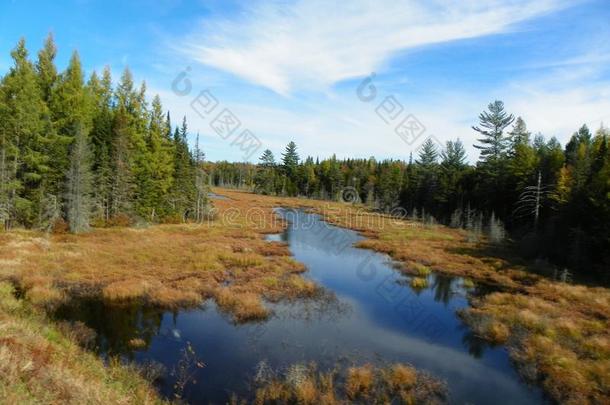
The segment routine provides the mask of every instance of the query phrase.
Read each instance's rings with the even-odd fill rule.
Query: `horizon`
[[[25,37],[32,60],[49,32],[53,34],[58,47],[57,67],[63,71],[73,50],[79,51],[86,76],[109,65],[115,82],[128,65],[137,82],[147,82],[149,101],[157,93],[176,124],[186,115],[192,144],[197,133],[201,134],[201,145],[208,161],[256,161],[264,149],[271,149],[277,157],[290,140],[298,144],[300,156],[324,159],[332,157],[408,161],[410,152],[415,157],[422,142],[431,135],[441,144],[459,137],[467,149],[469,163],[475,164],[479,153],[473,146],[478,136],[470,127],[478,122],[478,115],[495,99],[503,100],[509,112],[524,119],[533,135],[541,132],[547,140],[555,136],[562,145],[585,123],[593,132],[610,118],[610,46],[605,40],[610,32],[610,9],[598,0],[568,2],[560,0],[496,2],[492,0],[457,6],[439,3],[434,8],[420,1],[390,2],[373,6],[363,0],[344,6],[325,7],[316,1],[264,2],[188,2],[168,0],[145,10],[146,2],[97,4],[80,0],[38,5],[42,12],[30,16],[28,5],[14,1],[0,6],[4,34],[0,39],[0,74],[4,75],[11,66],[10,52],[20,37]],[[260,142],[260,148],[246,158],[231,138],[224,139],[212,130],[209,117],[202,117],[189,105],[202,90],[209,90],[221,108],[228,108],[241,123],[239,130],[248,129]],[[411,114],[425,129],[423,135],[405,142],[394,130],[397,124]],[[363,101],[359,88],[373,73],[376,99]],[[176,81],[185,72],[193,90],[185,96],[177,90]],[[391,95],[393,104],[380,106]],[[22,25],[24,17],[32,23]]]

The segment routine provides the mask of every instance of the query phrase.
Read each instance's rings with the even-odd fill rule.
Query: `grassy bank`
[[[51,403],[107,404],[111,403],[132,404],[158,404],[162,403],[153,389],[140,375],[135,368],[111,362],[105,366],[94,354],[84,351],[73,340],[66,336],[77,332],[62,331],[55,325],[51,324],[41,312],[33,308],[26,301],[16,299],[12,286],[6,283],[0,283],[0,403],[12,404]]]

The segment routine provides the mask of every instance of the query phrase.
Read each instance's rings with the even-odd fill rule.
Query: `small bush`
[[[112,217],[107,221],[107,225],[111,227],[126,227],[130,226],[133,222],[131,218],[128,215],[120,213]]]
[[[57,218],[52,224],[51,229],[51,233],[56,234],[65,234],[69,232],[69,224],[62,218]]]
[[[412,288],[417,289],[423,289],[427,287],[428,286],[428,282],[426,278],[417,277],[413,277],[415,278],[412,278],[410,284]]]
[[[371,365],[365,365],[360,367],[352,367],[348,369],[347,377],[345,385],[346,395],[353,400],[360,397],[368,397],[374,382],[374,373]]]

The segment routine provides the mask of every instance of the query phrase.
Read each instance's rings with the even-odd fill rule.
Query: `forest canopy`
[[[160,98],[156,96],[148,103],[145,82],[136,87],[130,69],[125,69],[114,89],[110,69],[106,67],[100,75],[94,71],[86,81],[78,53],[74,52],[65,71],[59,73],[54,61],[57,51],[53,38],[50,34],[34,62],[30,59],[24,40],[20,40],[11,53],[13,65],[0,82],[0,221],[6,229],[19,226],[49,230],[69,227],[72,232],[83,232],[91,225],[129,224],[139,219],[151,222],[199,220],[206,214],[207,198],[205,173],[201,169],[203,154],[197,147],[191,151],[187,142],[187,125],[185,117],[180,127],[173,127],[168,113],[164,112]]]

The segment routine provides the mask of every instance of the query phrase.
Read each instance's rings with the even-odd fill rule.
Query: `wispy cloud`
[[[432,44],[505,32],[519,22],[557,10],[573,2],[562,0],[464,0],[457,2],[450,0],[425,1],[421,0],[358,0],[348,1],[300,0],[293,1],[256,2],[238,14],[203,21],[198,29],[186,37],[186,51],[190,57],[201,63],[230,73],[284,95],[296,90],[307,89],[322,90],[342,80],[363,76],[380,68],[394,53]]]

